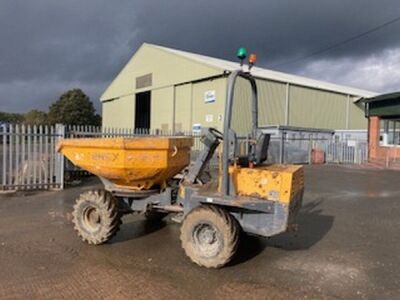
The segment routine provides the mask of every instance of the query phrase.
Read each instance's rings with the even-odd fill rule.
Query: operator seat
[[[267,134],[260,132],[258,136],[257,141],[255,147],[255,151],[254,155],[253,162],[256,165],[262,164],[263,162],[267,160],[268,156],[268,151],[270,139],[270,134]]]
[[[270,140],[270,135],[262,132],[257,132],[257,139],[254,143],[254,141],[248,145],[248,150],[247,155],[239,155],[240,151],[239,150],[239,145],[237,141],[238,140],[236,134],[233,130],[230,130],[229,135],[229,139],[230,147],[229,156],[231,160],[236,160],[237,164],[243,167],[247,167],[251,163],[255,165],[259,165],[266,161],[268,157],[268,152]]]

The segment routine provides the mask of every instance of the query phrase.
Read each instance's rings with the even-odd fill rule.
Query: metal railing
[[[286,163],[309,164],[313,163],[313,152],[320,151],[323,155],[323,163],[348,164],[362,164],[368,162],[368,143],[363,140],[346,140],[342,141],[331,138],[314,138],[310,136],[306,138],[290,138],[284,135],[271,138],[269,150],[269,157],[268,161],[271,163]]]
[[[0,190],[23,190],[46,189],[58,189],[63,187],[63,156],[55,152],[55,146],[59,139],[63,137],[63,126],[38,126],[6,124],[1,126],[0,131]]]
[[[8,124],[0,126],[0,190],[62,189],[64,185],[64,175],[85,173],[85,171],[75,166],[54,150],[58,141],[63,138],[98,138],[150,136],[172,136],[172,131],[150,130],[141,130],[106,128],[91,126],[67,126],[61,125],[47,126],[12,125]],[[311,135],[307,137],[294,137],[284,134],[271,137],[267,163],[289,163],[308,164],[313,163],[313,151],[323,152],[325,163],[348,164],[362,164],[368,160],[368,146],[366,141],[340,141],[329,138],[315,138]],[[199,133],[185,132],[180,132],[173,135],[191,136],[195,139],[190,159],[195,160],[203,147]],[[246,155],[248,148],[248,138],[238,138],[239,145],[238,150],[240,155]],[[218,158],[219,150],[210,163],[212,167],[218,166]]]
[[[365,141],[349,140],[347,141],[336,141],[329,143],[322,144],[320,147],[325,151],[325,158],[327,163],[350,164],[362,164],[368,162],[368,143]]]

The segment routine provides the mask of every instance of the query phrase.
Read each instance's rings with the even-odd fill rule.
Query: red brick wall
[[[373,160],[391,159],[400,158],[400,147],[383,147],[379,145],[380,133],[380,118],[373,116],[374,117],[369,117],[368,126],[369,131],[368,132],[369,154],[370,161]]]

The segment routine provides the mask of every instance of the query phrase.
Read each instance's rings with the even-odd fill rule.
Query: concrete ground
[[[61,298],[74,299],[188,299],[192,298],[209,299],[328,299],[332,298],[347,299],[397,299],[400,291],[400,189],[398,172],[365,170],[328,166],[306,167],[306,189],[304,206],[298,218],[299,230],[296,234],[285,234],[269,239],[250,237],[244,239],[238,255],[230,265],[220,270],[207,270],[192,264],[181,249],[179,238],[179,225],[167,222],[157,225],[148,224],[139,216],[126,216],[120,233],[109,243],[102,246],[88,246],[79,240],[72,229],[71,212],[73,201],[81,191],[91,188],[96,182],[58,192],[45,192],[28,195],[0,196],[0,299],[30,298],[47,299]]]

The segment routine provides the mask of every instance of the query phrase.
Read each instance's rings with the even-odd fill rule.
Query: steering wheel
[[[222,140],[223,140],[223,133],[218,130],[214,128],[210,127],[209,130],[217,139]]]

